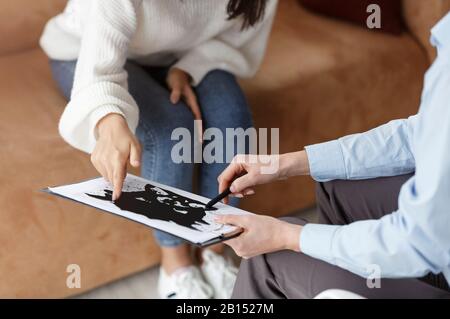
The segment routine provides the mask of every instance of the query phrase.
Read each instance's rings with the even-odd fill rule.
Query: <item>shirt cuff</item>
[[[332,251],[333,239],[337,231],[341,226],[335,225],[307,224],[301,230],[299,241],[301,252],[314,258],[322,260],[332,264],[335,264],[333,255]]]
[[[311,176],[315,181],[322,182],[338,179],[346,179],[346,171],[341,147],[338,140],[307,146],[305,148],[308,158]]]

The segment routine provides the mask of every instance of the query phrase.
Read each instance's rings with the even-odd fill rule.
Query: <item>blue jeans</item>
[[[125,66],[128,73],[128,79],[129,91],[139,106],[140,112],[139,123],[136,134],[142,144],[142,176],[147,179],[188,191],[193,191],[194,163],[173,163],[171,156],[172,147],[179,141],[171,141],[172,130],[181,127],[189,129],[192,137],[194,130],[194,118],[188,106],[183,102],[173,105],[169,99],[170,92],[166,86],[165,81],[169,67],[145,67],[130,61]],[[204,129],[215,127],[221,130],[224,137],[223,144],[225,146],[225,128],[241,128],[246,129],[252,126],[252,118],[245,97],[234,76],[226,71],[215,70],[208,73],[195,90],[196,95],[202,111]],[[199,194],[206,197],[211,198],[217,195],[217,178],[226,167],[227,163],[200,163],[197,185]],[[69,99],[72,88],[76,61],[59,61],[51,60],[50,64],[54,78],[65,97]],[[160,231],[154,231],[154,235],[161,246],[173,247],[185,243],[182,239]],[[238,205],[238,199],[232,198],[231,205]],[[237,145],[234,151],[236,153]]]

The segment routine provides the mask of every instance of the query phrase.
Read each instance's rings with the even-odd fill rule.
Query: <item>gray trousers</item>
[[[341,289],[353,292],[367,298],[450,298],[450,289],[443,275],[430,274],[423,278],[391,279],[381,279],[381,288],[368,288],[366,279],[338,267],[300,253],[289,251],[282,251],[259,256],[246,260],[242,260],[232,298],[311,298],[328,289]],[[396,210],[398,197],[401,186],[411,175],[400,176],[358,181],[335,181],[317,184],[317,202],[319,213],[319,222],[325,224],[342,225],[351,223],[358,220],[377,219]],[[306,224],[303,219],[288,217],[287,221],[298,224]]]

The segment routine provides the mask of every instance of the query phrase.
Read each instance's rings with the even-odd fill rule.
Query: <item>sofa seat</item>
[[[37,47],[37,42],[45,21],[63,9],[64,0],[16,1],[0,1],[0,119],[0,165],[1,169],[0,180],[0,297],[63,297],[83,292],[159,263],[159,250],[152,239],[151,232],[144,226],[42,193],[40,189],[47,186],[69,183],[97,175],[87,155],[73,149],[62,140],[57,131],[57,124],[65,103],[51,78],[47,58]],[[265,60],[260,71],[254,79],[241,81],[251,104],[257,126],[266,128],[279,127],[281,131],[280,148],[282,152],[299,150],[305,145],[368,129],[391,119],[404,117],[417,112],[423,74],[429,63],[425,51],[413,37],[416,33],[421,40],[429,32],[429,28],[446,10],[442,4],[449,0],[435,0],[425,3],[421,0],[404,0],[409,28],[401,38],[373,32],[309,13],[301,8],[296,0],[279,0],[279,7]],[[314,204],[314,185],[310,179],[301,177],[267,186],[258,186],[256,194],[243,201],[243,209],[279,216]],[[81,289],[68,289],[66,285],[66,269],[69,264],[81,265]],[[429,19],[415,12],[432,12]]]
[[[58,120],[65,104],[64,98],[59,94],[52,80],[47,59],[41,50],[36,49],[0,57],[0,95],[1,99],[0,116],[0,144],[2,148],[0,155],[0,183],[1,187],[0,198],[2,205],[0,212],[0,297],[61,297],[78,293],[148,267],[159,261],[159,251],[148,228],[118,217],[101,213],[93,209],[51,196],[39,191],[44,187],[82,180],[97,174],[90,163],[88,155],[73,149],[62,140],[57,131]],[[66,267],[70,264],[78,264],[81,268],[81,289],[69,289],[66,285]]]

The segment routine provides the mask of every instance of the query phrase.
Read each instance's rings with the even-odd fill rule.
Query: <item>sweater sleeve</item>
[[[137,126],[139,115],[137,105],[128,91],[127,76],[124,66],[126,62],[128,47],[131,39],[135,32],[137,25],[137,9],[142,0],[92,0],[90,11],[83,33],[80,51],[75,74],[71,98],[62,115],[59,124],[59,131],[64,140],[74,147],[89,153],[93,151],[96,142],[95,129],[97,122],[110,113],[116,113],[124,116],[130,129],[134,132]]]
[[[232,73],[240,77],[252,77],[258,69],[263,59],[268,39],[276,11],[277,0],[269,0],[263,20],[252,27],[245,30],[241,30],[242,24],[242,19],[236,19],[231,27],[214,38],[208,40],[187,52],[172,66],[183,70],[190,74],[192,78],[193,86],[198,85],[207,73],[215,69],[221,69]]]

